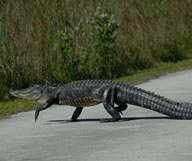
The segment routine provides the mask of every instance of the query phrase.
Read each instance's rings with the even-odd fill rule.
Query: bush
[[[0,84],[0,90],[1,88],[0,93],[0,101],[5,101],[9,99],[8,95],[9,91],[7,87],[3,84],[2,83],[1,81]]]
[[[118,34],[118,24],[115,19],[114,15],[109,15],[105,13],[100,13],[100,7],[98,7],[97,11],[94,15],[94,16],[90,18],[91,23],[86,25],[90,25],[90,31],[88,36],[91,43],[85,50],[89,50],[89,59],[87,60],[89,64],[89,68],[86,69],[91,71],[89,71],[92,78],[112,78],[113,76],[114,70],[117,66],[117,54],[116,50],[114,46],[115,40]]]
[[[177,44],[173,42],[172,44],[165,44],[162,49],[161,52],[160,59],[165,62],[175,62],[183,60],[185,57],[184,53],[183,52],[180,47],[179,48]]]
[[[56,48],[52,48],[50,52],[56,53],[56,55],[60,55],[60,58],[57,63],[55,62],[54,68],[60,68],[57,70],[63,74],[56,73],[55,78],[59,81],[71,81],[76,79],[93,78],[113,78],[113,74],[117,64],[117,58],[116,60],[117,55],[116,50],[114,44],[115,44],[115,40],[118,34],[117,30],[119,26],[115,19],[114,15],[109,15],[105,13],[100,13],[100,7],[98,7],[95,13],[91,16],[87,18],[80,19],[80,20],[76,27],[72,30],[68,29],[62,30],[56,33],[55,38],[60,40],[60,44],[56,43],[53,45],[60,48],[59,54]],[[82,46],[77,46],[83,40],[88,43],[86,45],[82,44]],[[56,56],[52,54],[50,62],[53,62]],[[80,51],[81,55],[78,53]],[[53,71],[53,69],[50,70]]]

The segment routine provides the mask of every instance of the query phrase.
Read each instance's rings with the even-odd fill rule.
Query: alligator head
[[[40,103],[44,103],[52,96],[54,92],[53,91],[57,88],[53,86],[39,85],[33,85],[33,86],[28,88],[22,89],[12,89],[10,90],[10,94],[16,97],[21,98],[34,100]]]

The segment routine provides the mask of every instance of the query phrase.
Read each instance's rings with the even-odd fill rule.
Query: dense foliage
[[[111,79],[130,74],[136,71],[156,66],[161,62],[175,62],[189,57],[192,49],[192,0],[176,0],[172,1],[162,0],[145,0],[141,1],[137,0],[59,0],[21,0],[17,1],[7,0],[1,0],[0,5],[0,100],[6,99],[9,87],[22,88],[34,83],[62,83],[81,79],[94,78]]]

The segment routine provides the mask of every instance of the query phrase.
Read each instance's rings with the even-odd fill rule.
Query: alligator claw
[[[35,113],[35,123],[37,121],[40,111],[38,110],[36,110]]]

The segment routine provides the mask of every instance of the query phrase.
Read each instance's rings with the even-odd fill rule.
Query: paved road
[[[22,113],[13,116],[9,119],[0,120],[0,161],[119,161],[128,161],[126,160],[135,161],[188,161],[192,160],[192,121],[186,121],[170,119],[165,116],[155,112],[134,106],[129,106],[129,109],[124,112],[123,119],[122,121],[115,123],[99,123],[99,118],[107,118],[109,116],[100,104],[99,106],[91,107],[84,110],[80,118],[80,122],[74,123],[65,123],[63,119],[69,119],[74,109],[72,107],[56,106],[41,112],[38,122],[36,124],[33,119],[34,111]],[[138,86],[145,89],[150,90],[175,100],[192,102],[192,70],[170,74]]]

